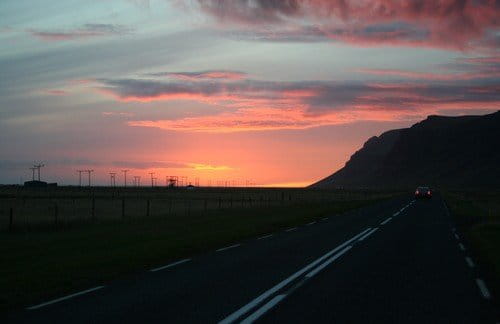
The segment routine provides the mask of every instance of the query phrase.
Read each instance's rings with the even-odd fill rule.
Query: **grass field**
[[[164,187],[150,188],[113,188],[99,187],[95,188],[63,187],[37,190],[20,187],[0,187],[0,231],[12,229],[19,230],[43,226],[61,226],[90,221],[100,221],[175,215],[189,215],[194,212],[206,212],[214,210],[285,206],[294,204],[346,200],[359,200],[368,197],[376,197],[379,193],[370,191],[316,190],[290,189],[230,188],[197,188],[193,190],[182,188],[169,189]]]
[[[323,191],[303,189],[218,189],[214,188],[188,192],[175,191],[167,192],[148,190],[141,192],[123,191],[120,195],[111,193],[104,188],[94,193],[94,197],[104,200],[118,200],[125,197],[129,205],[132,198],[139,203],[150,198],[152,207],[157,199],[171,201],[202,201],[198,208],[180,209],[176,212],[167,209],[159,209],[147,217],[142,213],[124,218],[115,217],[113,209],[102,209],[97,219],[89,219],[88,215],[82,220],[67,218],[60,213],[60,222],[56,227],[51,220],[53,210],[42,208],[39,215],[26,213],[24,224],[18,224],[13,230],[0,232],[0,253],[2,260],[0,271],[0,309],[5,310],[28,305],[46,298],[62,295],[83,289],[114,279],[165,264],[172,260],[194,255],[247,238],[272,232],[285,227],[305,223],[329,215],[337,214],[393,196],[397,193],[359,191],[355,192]],[[79,197],[85,193],[60,190],[44,197],[46,192],[23,192],[21,196],[13,197],[4,192],[4,205],[8,206],[7,200],[26,204],[35,199],[52,203]],[[205,209],[205,200],[209,200],[215,207]],[[219,208],[219,199],[224,201]],[[29,217],[37,217],[35,222]]]
[[[484,271],[492,285],[496,297],[500,295],[500,192],[475,192],[451,191],[444,194],[446,201],[460,229],[472,246],[473,251],[480,260]]]

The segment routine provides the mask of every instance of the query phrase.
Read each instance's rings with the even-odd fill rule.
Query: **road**
[[[492,304],[492,297],[486,282],[482,279],[479,268],[457,230],[442,200],[438,196],[428,201],[415,201],[407,196],[383,202],[341,215],[247,240],[200,255],[163,265],[139,275],[51,300],[28,306],[25,310],[9,315],[8,322],[23,323],[217,323],[250,322],[277,323],[367,323],[496,323],[498,319]]]

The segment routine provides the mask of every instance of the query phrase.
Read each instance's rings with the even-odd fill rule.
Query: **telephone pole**
[[[113,188],[114,187],[116,186],[116,174],[117,173],[113,172],[108,173],[110,174],[110,184]]]
[[[151,186],[154,187],[154,178],[155,180],[154,176],[155,172],[151,172],[149,173],[151,177]]]
[[[84,171],[88,173],[88,187],[91,187],[91,173],[95,171],[90,169],[88,170],[86,170]]]
[[[83,170],[77,170],[77,171],[79,174],[79,185],[81,188],[82,184],[82,173],[87,171]]]
[[[35,179],[35,173],[36,167],[32,167],[28,169],[32,170],[32,181],[36,180]]]
[[[127,172],[130,170],[126,169],[125,170],[121,170],[124,174],[124,187],[128,186],[127,185]]]
[[[40,181],[40,169],[46,165],[42,164],[36,164],[32,167],[36,169],[37,169],[38,177],[38,181]]]

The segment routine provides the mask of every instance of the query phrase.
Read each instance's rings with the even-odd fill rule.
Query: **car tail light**
[[[417,196],[419,193],[419,191],[417,189],[415,193]]]
[[[428,190],[427,195],[431,195],[431,191],[429,191]]]

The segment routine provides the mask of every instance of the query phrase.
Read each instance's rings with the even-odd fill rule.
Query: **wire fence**
[[[98,188],[91,190],[83,190],[79,188],[60,188],[50,191],[45,190],[37,191],[24,190],[16,188],[17,192],[13,190],[0,192],[0,231],[34,227],[42,225],[60,225],[79,222],[92,221],[124,220],[134,218],[150,218],[174,215],[183,215],[188,216],[194,213],[200,213],[221,210],[247,208],[261,208],[281,206],[289,206],[295,204],[327,202],[350,199],[351,200],[364,199],[369,196],[373,198],[373,193],[358,191],[335,191],[296,189],[205,189],[130,189]]]

